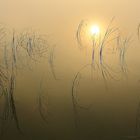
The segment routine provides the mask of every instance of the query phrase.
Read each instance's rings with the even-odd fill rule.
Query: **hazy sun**
[[[92,36],[94,36],[99,35],[100,31],[100,29],[98,25],[92,25],[90,29],[90,32]]]

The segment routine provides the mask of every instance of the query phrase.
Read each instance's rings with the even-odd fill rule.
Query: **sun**
[[[90,33],[92,36],[96,36],[100,34],[100,27],[97,25],[92,25],[90,29]]]

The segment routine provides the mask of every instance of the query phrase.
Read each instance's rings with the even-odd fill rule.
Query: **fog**
[[[140,14],[140,0],[105,0],[64,0],[0,0],[0,29],[0,35],[4,34],[4,38],[0,39],[0,78],[0,110],[0,139],[9,140],[9,139],[50,140],[73,140],[83,139],[112,140],[138,139],[140,135],[140,105],[139,107],[140,98],[139,94],[140,88],[140,47],[139,32]],[[85,32],[88,32],[88,28],[82,28],[82,34],[80,38],[83,45],[79,46],[77,37],[78,27],[82,20],[86,26],[96,23],[101,27],[101,34],[104,34],[112,18],[114,19],[111,24],[111,28],[119,28],[122,47],[130,36],[130,41],[126,52],[123,56],[117,46],[117,38],[107,45],[104,50],[103,55],[103,65],[101,61],[100,49],[98,45],[93,48],[91,38],[85,37]],[[8,87],[12,87],[13,83],[13,92],[8,92]],[[95,48],[95,56],[93,61],[92,57]],[[95,68],[90,64],[95,61]],[[116,33],[112,35],[116,37]],[[4,33],[3,30],[1,27],[4,27]],[[5,81],[5,74],[7,78]],[[125,57],[125,63],[123,61]]]

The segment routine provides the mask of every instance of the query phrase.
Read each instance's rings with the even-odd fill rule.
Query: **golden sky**
[[[78,56],[80,55],[78,51],[75,54],[75,50],[77,46],[75,36],[76,30],[79,23],[82,19],[87,19],[100,24],[105,27],[107,26],[111,18],[114,16],[116,17],[115,21],[116,25],[122,29],[122,31],[128,34],[136,34],[137,25],[140,21],[140,7],[139,9],[140,1],[138,0],[0,0],[0,22],[4,23],[11,28],[15,28],[16,30],[21,29],[28,28],[32,28],[40,31],[45,34],[50,34],[53,43],[56,43],[59,49],[56,49],[59,58],[57,64],[63,62],[65,56],[69,64],[71,60],[72,55],[74,59],[78,61]]]
[[[140,8],[139,10],[140,1],[138,0],[105,0],[107,1],[101,0],[0,0],[0,12],[1,22],[12,25],[13,26],[29,26],[44,27],[44,26],[49,29],[52,27],[51,29],[52,31],[57,29],[58,23],[62,30],[66,28],[69,24],[73,24],[75,26],[79,20],[83,19],[90,18],[101,20],[109,20],[112,16],[116,16],[119,20],[121,24],[130,25],[134,26],[139,20],[140,16]]]

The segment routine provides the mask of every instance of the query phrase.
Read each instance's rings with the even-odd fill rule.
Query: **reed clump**
[[[55,72],[53,66],[53,50],[49,53],[49,48],[50,46],[46,38],[45,39],[46,36],[41,35],[34,31],[27,30],[22,32],[18,33],[14,30],[9,30],[2,26],[0,26],[0,44],[1,54],[0,56],[2,57],[0,67],[0,100],[3,100],[2,109],[3,110],[1,114],[0,113],[1,125],[1,135],[5,134],[3,133],[8,129],[10,121],[14,121],[17,129],[22,135],[23,133],[21,129],[20,123],[17,111],[17,106],[15,102],[15,89],[18,83],[16,82],[17,76],[22,64],[22,60],[27,59],[32,61],[33,62],[39,62],[40,57],[41,58],[46,58],[46,55],[50,53],[50,60],[47,62],[49,62],[52,69],[52,72],[55,78]],[[43,99],[40,95],[39,97],[40,97],[38,101],[38,107],[41,118],[46,122],[47,116],[43,115],[48,111],[44,110],[44,106],[46,106],[42,100]]]
[[[78,85],[80,84],[80,78],[84,69],[90,66],[91,68],[91,76],[93,80],[97,80],[93,78],[95,77],[94,73],[96,70],[100,74],[104,83],[106,89],[108,89],[108,82],[111,81],[117,81],[115,82],[121,81],[124,75],[125,75],[125,79],[127,77],[127,73],[128,71],[126,62],[125,57],[128,49],[130,45],[131,40],[131,36],[126,37],[122,37],[121,33],[120,35],[120,30],[119,28],[114,26],[113,23],[115,18],[113,17],[109,23],[104,33],[99,35],[97,38],[95,35],[91,37],[90,42],[92,43],[89,43],[91,48],[92,48],[91,55],[91,62],[89,62],[89,64],[84,65],[75,75],[73,80],[72,87],[72,92],[71,92],[73,108],[74,112],[75,119],[75,123],[77,126],[78,119],[77,114],[79,106],[80,106],[77,100]],[[79,47],[81,48],[90,47],[87,45],[86,47],[86,43],[83,42],[86,41],[82,38],[84,38],[85,30],[88,29],[88,21],[84,20],[82,20],[78,26],[76,33],[76,39]],[[109,49],[107,48],[112,49],[112,54],[117,56],[118,59],[120,63],[119,65],[119,69],[117,69],[117,70],[111,67],[109,59],[107,62],[106,58],[106,54],[107,56],[106,50]],[[94,54],[96,53],[97,55]]]

